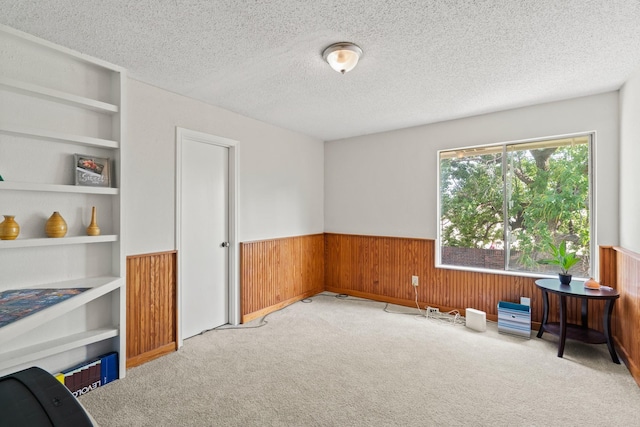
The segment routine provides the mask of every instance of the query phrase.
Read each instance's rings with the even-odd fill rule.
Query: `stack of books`
[[[85,394],[118,378],[118,356],[117,352],[112,352],[102,356],[61,372],[55,376],[58,380],[68,388],[75,397]]]

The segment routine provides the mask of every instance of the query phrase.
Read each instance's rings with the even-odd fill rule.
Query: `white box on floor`
[[[466,316],[465,326],[469,328],[478,331],[482,332],[486,331],[486,313],[482,311],[471,308],[468,308],[465,310]]]

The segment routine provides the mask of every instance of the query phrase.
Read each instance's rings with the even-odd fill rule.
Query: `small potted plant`
[[[559,277],[561,284],[566,285],[570,284],[572,276],[569,272],[569,269],[579,261],[574,252],[567,252],[566,245],[566,241],[562,241],[559,246],[550,243],[551,252],[554,258],[541,260],[538,263],[552,265],[557,265],[561,270]]]

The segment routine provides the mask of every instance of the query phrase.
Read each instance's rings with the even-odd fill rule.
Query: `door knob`
[[[228,242],[222,242],[221,247],[229,247],[230,245],[230,243]]]

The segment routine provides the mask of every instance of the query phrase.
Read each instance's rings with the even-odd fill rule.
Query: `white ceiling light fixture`
[[[363,53],[361,48],[354,44],[349,42],[341,42],[330,45],[323,51],[323,57],[334,70],[343,74],[352,70],[357,64]]]

